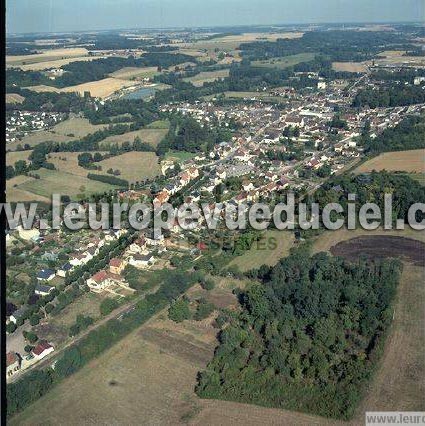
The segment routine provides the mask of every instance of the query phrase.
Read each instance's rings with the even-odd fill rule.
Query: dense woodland
[[[397,126],[387,129],[374,139],[366,135],[361,139],[366,150],[375,153],[394,151],[410,150],[415,149],[425,148],[425,116],[412,116],[401,121]]]
[[[203,398],[224,399],[307,412],[329,417],[345,419],[350,418],[361,397],[365,385],[371,376],[393,314],[391,304],[394,297],[401,269],[400,263],[395,261],[372,262],[363,260],[354,265],[322,253],[311,257],[302,250],[282,260],[276,266],[267,270],[261,284],[254,284],[239,294],[242,312],[227,316],[227,326],[221,330],[220,342],[213,359],[200,375],[196,393]]]
[[[390,86],[383,86],[378,89],[368,89],[360,90],[356,95],[353,101],[353,107],[370,107],[370,108],[403,106],[421,103],[425,103],[425,86],[416,86],[400,84],[395,85],[393,84]]]

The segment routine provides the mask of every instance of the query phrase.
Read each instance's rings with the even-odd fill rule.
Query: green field
[[[230,266],[237,266],[240,270],[244,272],[251,269],[257,268],[265,264],[272,266],[276,264],[280,259],[289,255],[289,250],[294,244],[294,236],[293,232],[276,230],[267,230],[260,241],[254,243],[250,250],[242,255],[235,258],[230,264]]]
[[[171,160],[179,162],[182,162],[190,159],[197,155],[196,154],[184,151],[170,151],[166,153],[165,158],[167,160]]]
[[[40,179],[36,179],[25,182],[17,187],[19,189],[44,197],[51,197],[52,194],[60,194],[78,198],[83,198],[89,194],[107,191],[114,189],[114,186],[72,174],[55,170],[40,169],[36,172],[40,177]]]
[[[280,69],[284,69],[295,65],[303,62],[307,62],[313,60],[316,54],[312,53],[299,53],[301,54],[292,55],[284,57],[278,58],[274,58],[266,60],[253,61],[252,64],[253,66],[262,67],[267,67]]]
[[[121,135],[116,135],[110,136],[103,140],[100,145],[104,147],[110,143],[117,143],[120,145],[125,142],[133,143],[135,138],[138,137],[142,140],[140,141],[147,143],[153,147],[156,147],[166,135],[168,131],[168,127],[169,126],[165,127],[165,122],[161,122],[160,125],[163,127],[151,128],[146,128],[135,131],[125,133]]]

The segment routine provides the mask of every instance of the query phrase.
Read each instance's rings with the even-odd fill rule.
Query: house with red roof
[[[39,343],[31,352],[35,359],[40,360],[42,359],[54,351],[54,347],[45,340],[43,340],[39,342]]]
[[[16,353],[12,352],[8,352],[6,355],[6,378],[9,378],[15,374],[20,370],[21,366],[21,361],[19,357]]]

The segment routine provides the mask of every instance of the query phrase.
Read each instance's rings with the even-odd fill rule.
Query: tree
[[[107,315],[117,308],[119,305],[118,301],[115,299],[109,298],[107,298],[103,300],[100,305],[100,311],[101,315],[105,316]]]
[[[198,321],[202,320],[206,318],[215,310],[215,306],[211,303],[207,301],[204,299],[200,299],[198,303],[197,309],[194,316],[194,319]]]
[[[9,334],[13,333],[16,329],[17,328],[15,323],[11,321],[12,322],[9,322],[6,326],[6,332]]]
[[[170,319],[176,322],[181,322],[184,320],[190,319],[191,317],[191,313],[189,307],[189,302],[186,298],[182,298],[172,303],[168,311],[168,315]]]

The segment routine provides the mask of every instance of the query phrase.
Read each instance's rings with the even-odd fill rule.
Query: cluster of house
[[[11,351],[6,354],[6,379],[9,380],[13,376],[44,358],[50,354],[54,351],[54,346],[45,340],[41,340],[30,352],[30,353],[24,356],[16,352]]]
[[[133,291],[128,285],[123,275],[124,270],[128,264],[139,269],[144,269],[148,268],[154,264],[156,259],[149,250],[149,246],[164,247],[165,240],[163,235],[154,235],[148,232],[142,234],[128,247],[120,258],[111,258],[107,269],[100,270],[87,280],[87,284],[90,289],[95,292],[101,292],[114,286],[118,286],[127,290]]]
[[[50,128],[64,119],[64,113],[31,111],[24,111],[16,110],[7,115],[6,121],[6,143],[12,143],[29,134],[30,132],[38,130],[44,130]]]

